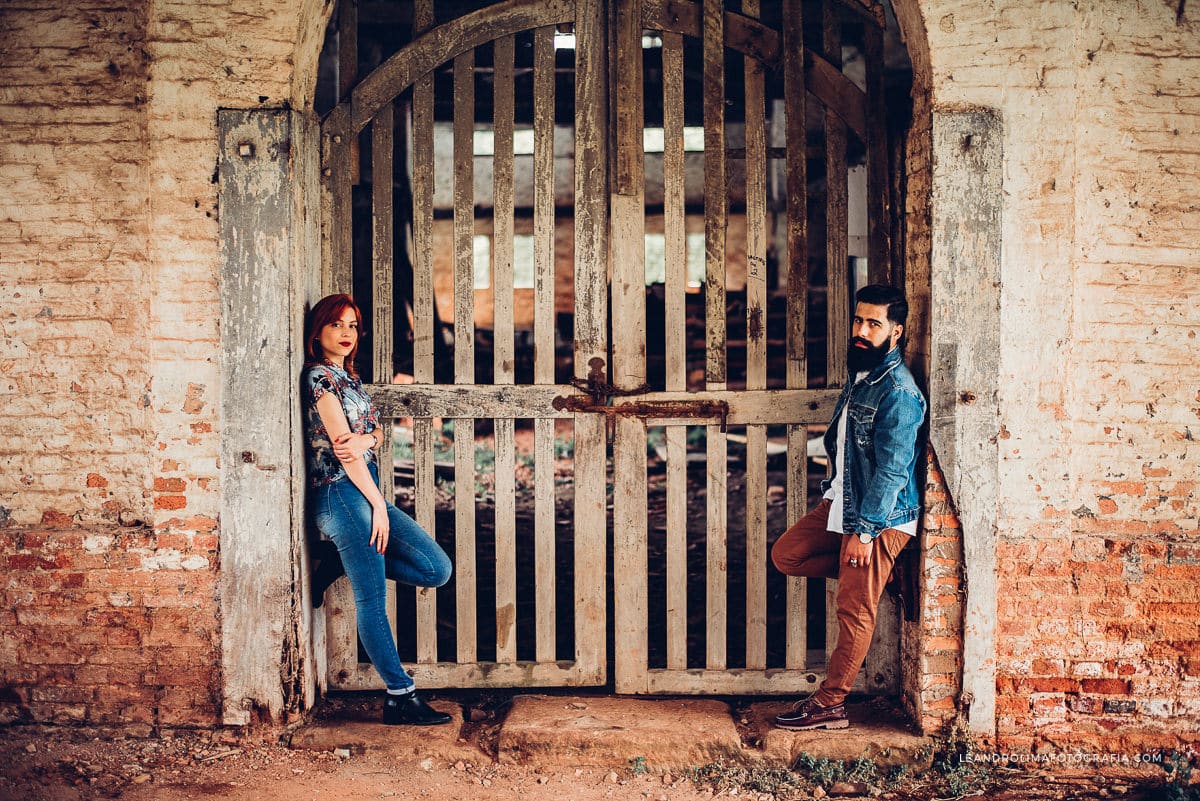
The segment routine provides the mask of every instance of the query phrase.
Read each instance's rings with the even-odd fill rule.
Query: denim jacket
[[[899,348],[894,348],[863,380],[856,383],[848,382],[838,399],[831,423],[824,437],[825,448],[836,471],[837,421],[847,404],[845,468],[849,480],[843,480],[843,531],[847,534],[867,534],[875,538],[883,530],[915,520],[919,513],[919,497],[915,472],[918,434],[926,414],[926,402],[904,362]],[[822,492],[829,490],[833,475],[822,483]]]

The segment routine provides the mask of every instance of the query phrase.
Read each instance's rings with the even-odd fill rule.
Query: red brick
[[[108,483],[107,479],[97,473],[87,473],[86,484],[87,487],[98,488],[108,487]]]
[[[1130,681],[1122,679],[1083,679],[1081,682],[1081,688],[1084,693],[1103,694],[1119,694],[1124,695],[1130,693]]]
[[[157,492],[164,492],[175,493],[184,492],[186,488],[186,480],[179,478],[172,478],[156,477],[153,482],[153,489]]]
[[[1080,685],[1078,681],[1063,677],[1055,677],[1051,678],[1032,678],[1024,679],[1019,682],[1020,689],[1025,692],[1052,693],[1074,693],[1079,691]]]
[[[186,508],[187,500],[185,496],[177,495],[166,495],[155,498],[154,505],[155,509],[174,510]]]

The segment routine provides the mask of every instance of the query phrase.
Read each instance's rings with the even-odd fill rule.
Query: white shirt
[[[845,457],[848,402],[839,416],[837,424],[836,451],[834,455],[835,463],[835,474],[830,487],[822,497],[832,501],[826,527],[829,532],[843,533],[844,499],[843,487]],[[918,520],[913,520],[894,527],[896,530],[911,536],[916,534]],[[861,371],[855,375],[855,385],[867,375],[867,371]]]

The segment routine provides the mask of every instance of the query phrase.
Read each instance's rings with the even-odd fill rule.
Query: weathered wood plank
[[[328,161],[330,173],[327,177],[331,194],[331,216],[328,237],[330,241],[330,262],[328,266],[329,280],[329,292],[351,294],[353,287],[352,204],[352,158],[354,154],[348,137],[341,133],[326,133],[329,157]]]
[[[724,107],[725,101],[724,18],[722,0],[703,0],[703,76],[705,239],[706,271],[705,293],[706,303],[706,386],[711,389],[723,389],[726,382],[726,273],[725,269],[726,249],[727,210]]]
[[[514,38],[503,37],[494,41],[493,108],[494,155],[493,160],[493,221],[492,256],[494,377],[497,384],[512,384],[514,368],[513,291],[514,152],[513,147],[514,109]]]
[[[477,569],[476,562],[474,420],[461,418],[455,420],[454,439],[455,459],[455,564],[457,661],[474,662],[477,654]]]
[[[535,273],[534,310],[535,352],[534,357],[534,381],[538,384],[554,383],[555,307],[555,258],[554,249],[555,227],[554,140],[555,80],[553,28],[540,28],[534,32],[534,266]]]
[[[474,206],[473,177],[475,98],[474,51],[468,50],[454,59],[454,112],[453,135],[454,169],[454,340],[455,384],[460,385],[475,384],[474,333]],[[462,663],[476,660],[477,647],[476,590],[474,421],[469,418],[456,418],[454,431],[455,463],[455,532],[456,554],[455,566],[457,659]]]
[[[807,203],[805,90],[802,62],[804,52],[800,0],[784,0],[784,89],[786,116],[786,143],[788,156],[786,166],[786,199],[787,254],[785,262],[788,274],[787,387],[804,387],[807,382],[807,359],[806,354],[808,265],[807,260]]]
[[[765,93],[763,67],[757,59],[744,57],[745,103],[745,189],[747,292],[746,347],[746,389],[751,390],[765,389],[767,380],[767,273],[766,268],[767,226]],[[745,664],[747,669],[765,669],[767,656],[766,570],[767,566],[766,493],[767,489],[766,428],[760,425],[749,425],[746,432],[746,585],[746,645]],[[758,0],[743,0],[743,14],[756,18],[760,10]]]
[[[393,344],[392,340],[394,308],[393,269],[394,238],[393,223],[393,185],[394,121],[393,106],[385,105],[372,122],[372,303],[373,308],[372,343],[373,384],[391,384],[393,375]],[[378,459],[381,491],[386,499],[394,498],[391,439],[392,420],[385,417],[381,421],[383,447],[379,448]]]
[[[435,434],[432,420],[427,418],[413,420],[415,521],[427,532],[434,536],[436,530],[434,450]],[[417,662],[423,664],[437,662],[437,590],[433,588],[417,589],[416,614],[417,644]]]
[[[816,690],[825,675],[823,671],[790,670],[784,669],[757,670],[727,669],[718,671],[693,669],[685,671],[653,670],[649,672],[647,692],[661,694],[795,695]],[[861,673],[853,685],[853,691],[860,692],[866,689]]]
[[[301,510],[293,490],[294,470],[303,474],[303,460],[295,462],[292,443],[301,437],[290,425],[295,416],[299,360],[293,347],[302,337],[291,328],[300,317],[302,294],[294,294],[293,276],[297,273],[297,186],[293,159],[302,159],[289,143],[304,135],[297,119],[284,109],[222,110],[217,113],[219,200],[228,213],[220,215],[220,279],[226,290],[220,294],[220,403],[223,428],[219,443],[223,486],[236,490],[219,494],[221,567],[218,575],[222,621],[219,632],[221,720],[228,725],[252,725],[256,709],[279,721],[293,690],[282,678],[292,666],[280,661],[298,652],[299,645],[288,639],[307,611],[293,608],[295,560],[303,548],[304,527],[296,522]],[[243,142],[254,148],[249,156],[242,153]]]
[[[373,400],[383,414],[395,417],[514,417],[571,419],[572,411],[554,409],[554,402],[557,397],[586,398],[571,385],[504,385],[478,386],[468,391],[457,385],[412,384],[373,387]],[[619,398],[614,403],[621,408],[632,408],[643,403],[696,403],[725,402],[729,409],[726,421],[730,425],[827,424],[838,394],[836,390],[815,389],[790,390],[745,390],[651,392]],[[655,425],[665,425],[665,420],[677,419],[673,414],[656,412],[652,406],[633,409],[628,415],[656,421]],[[719,419],[715,413],[711,416],[682,419],[681,423],[694,425]]]
[[[674,391],[686,391],[686,290],[687,286],[684,148],[683,143],[684,113],[684,66],[682,37],[679,33],[663,32],[663,78],[664,151],[663,156],[665,267],[665,388]],[[666,509],[666,588],[667,668],[675,671],[687,668],[687,497],[686,426],[670,426],[666,428],[667,448]]]
[[[684,150],[683,143],[684,115],[684,73],[682,35],[675,33],[663,33],[664,149],[663,153],[665,290],[665,385],[668,390],[686,390],[686,303],[687,273]]]
[[[642,421],[630,418],[620,418],[616,421],[613,454],[613,576],[620,576],[614,592],[614,644],[616,663],[616,690],[620,693],[644,692],[648,652],[648,601],[646,463],[646,429]]]
[[[540,418],[535,421],[534,439],[535,515],[534,549],[535,573],[535,657],[538,662],[553,662],[557,653],[556,627],[557,614],[556,603],[555,474],[554,453],[555,423],[553,419]]]
[[[358,77],[358,0],[338,0],[338,30],[337,45],[338,89],[337,96],[339,103],[349,97]]]
[[[615,94],[620,100],[615,107],[615,171],[611,199],[613,260],[611,285],[613,330],[620,333],[613,338],[613,383],[626,391],[644,384],[646,375],[644,170],[643,137],[643,60],[640,0],[618,0],[615,5]],[[622,578],[614,594],[614,646],[617,663],[616,686],[617,692],[640,692],[648,659],[647,610],[647,571],[646,430],[641,420],[623,417],[616,421],[613,451],[613,571]]]
[[[576,12],[575,129],[575,377],[586,380],[596,358],[601,369],[607,357],[607,268],[608,260],[607,113],[608,95],[604,9],[599,2],[579,2]],[[576,656],[581,669],[588,670],[602,683],[606,674],[605,554],[606,550],[606,441],[604,420],[595,414],[580,414],[575,421],[576,498],[575,502]]]
[[[414,381],[431,384],[434,380],[433,242],[432,235],[434,183],[434,86],[432,74],[426,74],[417,79],[413,88],[412,111],[413,136],[411,171],[413,187],[413,236],[412,259],[414,274],[413,301]],[[432,418],[413,418],[415,520],[431,536],[436,533],[434,450],[435,433]],[[438,660],[436,630],[437,625],[436,588],[424,588],[416,592],[417,661],[424,665]],[[434,25],[433,0],[414,0],[414,35],[419,35]]]
[[[824,115],[825,134],[826,198],[827,328],[827,387],[842,387],[847,379],[845,348],[849,337],[849,287],[847,210],[848,196],[846,152],[847,137],[845,124],[836,114],[827,109]],[[823,45],[826,57],[832,64],[841,66],[841,24],[832,0],[827,0],[823,7]]]
[[[516,595],[517,577],[515,503],[516,494],[515,479],[515,426],[513,418],[496,418],[494,422],[495,442],[495,570],[496,662],[511,662],[516,660]]]
[[[448,21],[428,31],[392,55],[362,80],[353,93],[347,118],[348,130],[360,131],[383,103],[388,102],[409,87],[415,79],[428,73],[447,61],[499,37],[509,36],[530,29],[570,22],[576,15],[574,0],[508,0],[484,7]]]
[[[667,449],[666,523],[667,669],[681,670],[687,668],[687,519],[686,446],[687,426],[671,426],[666,428]]]
[[[864,30],[864,55],[866,64],[867,150],[867,177],[868,185],[867,202],[868,224],[868,275],[871,283],[891,284],[890,237],[888,218],[889,177],[886,110],[883,80],[883,35],[880,29],[867,25]]]
[[[595,673],[582,667],[579,663],[567,661],[547,662],[534,662],[523,661],[506,663],[476,662],[465,664],[450,662],[417,665],[411,672],[422,689],[500,688],[567,686],[588,686],[597,684]],[[379,690],[384,686],[377,673],[369,663],[362,663],[346,673],[339,683],[339,688],[352,691]]]
[[[727,572],[728,568],[727,547],[727,438],[718,425],[708,425],[707,430],[706,596],[706,667],[711,670],[725,669],[727,662]]]
[[[501,385],[512,384],[514,379],[513,276],[513,215],[514,37],[508,36],[494,41],[493,108],[494,151],[493,162],[493,228],[492,253],[494,383]],[[510,662],[516,660],[516,580],[515,453],[515,421],[511,418],[497,417],[494,422],[495,442],[495,515],[494,519],[496,574],[495,601],[497,662]]]
[[[786,385],[790,388],[802,388],[807,385],[806,320],[808,271],[807,258],[807,203],[805,91],[804,59],[808,55],[803,46],[801,0],[784,0],[783,18],[785,137],[788,156],[785,170],[786,178],[787,308],[788,320]],[[799,520],[807,511],[807,426],[791,425],[788,430],[787,500],[789,522]],[[806,663],[805,608],[805,583],[803,579],[789,578],[787,591],[789,614],[786,637],[786,665],[801,667]]]
[[[555,194],[554,171],[555,56],[552,26],[534,31],[534,268],[535,276],[534,299],[534,383],[540,385],[554,385],[555,333]],[[553,418],[539,417],[534,424],[535,496],[534,501],[535,533],[535,657],[538,662],[552,662],[556,657],[556,571],[554,443],[555,427]]]

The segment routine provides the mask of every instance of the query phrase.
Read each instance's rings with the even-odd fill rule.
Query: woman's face
[[[357,343],[359,334],[357,316],[352,308],[347,307],[338,320],[324,326],[320,332],[319,341],[325,359],[337,365],[343,365],[346,357],[353,349]]]

